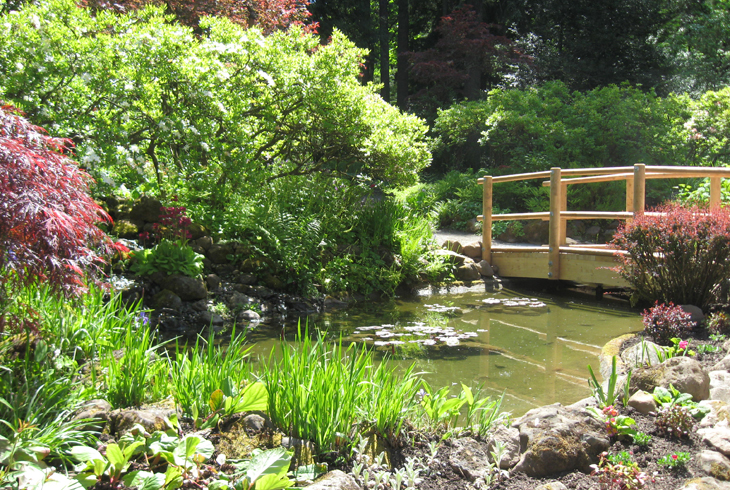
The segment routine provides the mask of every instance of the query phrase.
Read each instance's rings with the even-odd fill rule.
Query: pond
[[[310,329],[326,330],[335,341],[341,335],[344,342],[365,342],[384,355],[389,354],[393,362],[405,367],[413,363],[434,388],[461,382],[469,386],[482,386],[487,394],[495,396],[505,393],[503,408],[517,416],[532,408],[557,402],[569,404],[590,395],[587,365],[591,365],[598,374],[600,349],[608,341],[617,336],[642,329],[640,313],[623,302],[607,299],[601,301],[573,292],[545,295],[505,288],[487,292],[483,286],[452,289],[447,292],[363,304],[309,318]],[[272,327],[262,325],[248,336],[254,343],[253,354],[267,355],[280,338],[293,339],[297,329],[296,325]]]

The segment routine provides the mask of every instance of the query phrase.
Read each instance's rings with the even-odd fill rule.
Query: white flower
[[[204,151],[209,151],[209,145],[205,142],[201,142],[201,146]]]

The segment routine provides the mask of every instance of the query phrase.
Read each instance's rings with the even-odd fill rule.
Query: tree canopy
[[[207,34],[197,37],[190,28],[171,22],[159,8],[149,7],[123,15],[103,10],[93,15],[70,0],[46,0],[4,17],[4,35],[0,36],[0,65],[11,68],[0,82],[0,95],[25,110],[31,119],[76,142],[82,164],[102,180],[164,189],[180,189],[221,208],[232,193],[252,191],[264,183],[286,176],[325,172],[353,177],[361,174],[393,186],[412,183],[431,158],[424,138],[427,126],[415,116],[404,115],[378,97],[374,87],[359,83],[359,64],[364,53],[336,30],[327,46],[297,27],[265,35],[257,28],[244,29],[224,18],[204,18],[200,24]]]

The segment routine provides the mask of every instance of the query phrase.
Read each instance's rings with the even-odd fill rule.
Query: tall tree
[[[398,0],[398,27],[397,50],[396,101],[399,108],[404,111],[408,109],[408,65],[409,63],[407,53],[409,49],[409,35],[410,31],[409,4],[408,0]]]
[[[386,102],[390,102],[390,44],[389,21],[389,0],[379,0],[379,41],[380,63],[380,81],[382,85],[381,92],[381,96]]]

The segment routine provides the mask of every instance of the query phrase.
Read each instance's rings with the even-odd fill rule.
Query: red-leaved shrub
[[[614,248],[627,250],[617,271],[632,285],[640,298],[654,302],[690,304],[704,308],[714,300],[713,291],[724,289],[724,284],[730,276],[730,209],[725,208],[709,210],[696,207],[685,208],[676,204],[667,204],[636,217],[633,221],[619,228],[612,242]]]
[[[691,320],[691,315],[679,306],[672,303],[666,304],[657,302],[654,307],[644,311],[642,314],[642,321],[645,328],[643,333],[652,337],[657,344],[671,346],[672,344],[671,338],[682,338],[687,336],[692,330],[696,323]]]
[[[89,186],[93,179],[70,158],[72,143],[68,140],[48,136],[43,129],[31,124],[12,106],[1,106],[0,111],[0,306],[19,287],[46,282],[55,292],[70,296],[84,291],[86,275],[98,272],[104,254],[125,248],[112,242],[96,225],[100,221],[111,222],[111,217],[89,196]],[[3,312],[0,308],[0,320]]]

